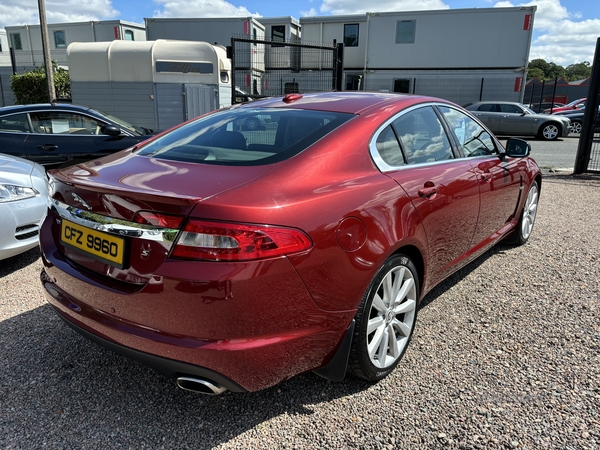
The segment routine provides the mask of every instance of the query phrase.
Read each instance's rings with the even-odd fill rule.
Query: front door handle
[[[480,174],[481,181],[482,180],[487,182],[492,178],[492,174],[490,171],[486,171]]]
[[[45,144],[41,145],[38,145],[36,148],[46,151],[52,151],[58,149],[58,146],[53,144]]]
[[[425,198],[429,198],[433,196],[438,192],[438,188],[434,186],[435,187],[425,187],[419,190],[418,193],[420,197]]]

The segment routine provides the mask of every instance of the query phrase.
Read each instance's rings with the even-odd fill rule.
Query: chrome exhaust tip
[[[228,390],[224,387],[207,380],[199,378],[185,377],[177,377],[177,386],[181,389],[203,394],[208,395],[218,395]]]

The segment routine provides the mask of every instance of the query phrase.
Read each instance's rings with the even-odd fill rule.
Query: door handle
[[[430,198],[435,195],[438,191],[438,188],[434,186],[435,187],[425,187],[419,190],[418,193],[420,197],[425,198]]]
[[[58,146],[53,144],[42,144],[44,145],[39,145],[35,147],[37,148],[46,151],[52,151],[58,149]]]
[[[492,173],[488,171],[486,171],[480,174],[481,181],[482,180],[488,182],[489,182],[492,177]]]

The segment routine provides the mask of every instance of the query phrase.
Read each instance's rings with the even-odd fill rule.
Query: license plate
[[[75,249],[80,250],[87,254],[93,258],[119,268],[123,268],[124,255],[125,251],[125,239],[76,224],[67,220],[63,219],[61,226],[61,239],[62,243]]]

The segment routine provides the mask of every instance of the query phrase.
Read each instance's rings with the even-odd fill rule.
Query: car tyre
[[[415,266],[408,256],[399,254],[389,258],[379,271],[371,283],[359,306],[355,319],[356,323],[348,365],[349,371],[357,377],[370,381],[379,381],[392,372],[401,359],[411,338],[416,321],[419,291],[419,280]]]
[[[521,213],[519,221],[514,231],[507,237],[506,242],[515,245],[523,245],[528,241],[531,235],[537,213],[539,194],[539,187],[537,181],[533,181],[531,185]]]
[[[545,140],[554,140],[558,138],[562,131],[559,125],[555,123],[548,123],[543,125],[539,132],[539,137]]]

